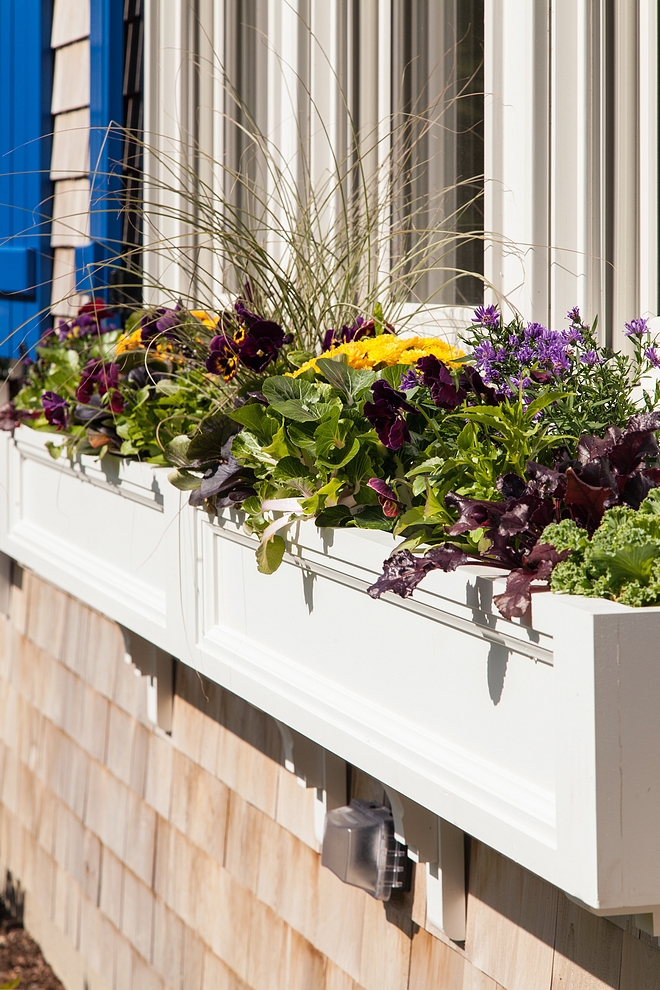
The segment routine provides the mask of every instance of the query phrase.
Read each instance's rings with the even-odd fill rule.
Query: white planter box
[[[491,607],[493,586],[503,579],[478,566],[429,575],[412,600],[371,600],[365,593],[394,544],[387,534],[362,531],[320,531],[311,524],[300,526],[281,569],[271,577],[257,573],[253,540],[243,534],[237,514],[212,522],[167,483],[164,471],[137,464],[53,462],[44,448],[45,436],[23,428],[0,439],[0,550],[335,753],[604,914],[638,913],[660,905],[660,865],[656,837],[660,821],[660,609],[635,610],[604,601],[543,594],[535,595],[532,625],[504,620]]]

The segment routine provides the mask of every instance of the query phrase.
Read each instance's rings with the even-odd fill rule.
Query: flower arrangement
[[[397,335],[378,304],[370,316],[322,333],[320,353],[307,357],[295,348],[294,337],[273,318],[260,315],[248,285],[231,307],[218,315],[177,305],[134,312],[121,332],[113,314],[101,307],[86,307],[43,339],[15,400],[1,411],[0,425],[10,429],[22,422],[63,435],[63,443],[50,445],[52,454],[110,453],[174,467],[169,480],[210,511],[240,507],[248,530],[259,535],[258,567],[267,574],[277,569],[284,555],[284,532],[297,521],[313,521],[320,527],[379,528],[403,539],[369,593],[410,595],[430,569],[448,570],[476,560],[509,571],[506,590],[495,602],[506,617],[523,615],[540,581],[573,593],[600,594],[636,605],[660,602],[659,453],[655,435],[660,428],[660,386],[634,400],[639,381],[660,364],[647,321],[634,320],[626,326],[634,354],[616,354],[597,344],[596,325],[585,324],[576,308],[567,313],[568,329],[555,331],[515,318],[506,325],[495,307],[480,307],[462,338],[465,351],[439,338]]]

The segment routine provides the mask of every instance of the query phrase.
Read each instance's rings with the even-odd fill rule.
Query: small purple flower
[[[497,360],[497,354],[491,342],[486,340],[478,344],[474,351],[474,355],[478,363],[488,363]]]
[[[486,328],[497,329],[500,324],[500,315],[497,309],[493,304],[486,307],[482,306],[476,307],[471,321]]]
[[[399,385],[400,389],[407,391],[421,384],[421,379],[419,374],[415,368],[411,368],[401,376]]]
[[[529,364],[533,362],[535,358],[534,352],[528,343],[523,343],[515,353],[515,357],[523,364]]]
[[[55,425],[59,431],[64,430],[68,427],[69,421],[69,405],[67,400],[58,394],[52,391],[45,391],[41,398],[42,405],[47,422],[51,425]]]
[[[583,326],[581,316],[578,305],[567,311],[566,318],[571,324],[578,326]]]
[[[580,344],[584,342],[584,338],[582,333],[580,327],[576,325],[572,325],[569,329],[563,332],[563,339],[568,345],[575,344]]]
[[[527,326],[524,332],[526,339],[531,340],[535,340],[542,337],[548,333],[547,328],[536,322],[530,322]]]
[[[597,364],[601,364],[603,360],[598,354],[596,350],[590,349],[580,356],[580,362],[588,366],[592,366]]]
[[[644,351],[644,355],[647,360],[653,367],[660,368],[660,355],[656,347],[649,347]]]
[[[373,426],[381,442],[388,448],[392,450],[398,450],[411,437],[403,414],[405,411],[414,412],[414,408],[406,401],[404,396],[385,381],[381,379],[376,381],[372,387],[374,402],[365,402],[364,409],[364,415]]]
[[[640,336],[648,332],[648,321],[643,318],[637,318],[625,324],[624,334],[629,337]]]

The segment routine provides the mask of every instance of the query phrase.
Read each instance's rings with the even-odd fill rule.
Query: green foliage
[[[554,545],[558,550],[572,549],[571,557],[556,566],[551,579],[552,590],[592,597],[604,597],[631,606],[654,605],[660,604],[660,489],[653,489],[637,511],[627,507],[615,507],[605,512],[601,523],[590,541],[586,532],[569,520],[547,526],[542,537],[543,541]]]

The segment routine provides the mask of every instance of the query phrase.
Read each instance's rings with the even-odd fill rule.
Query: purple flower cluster
[[[120,321],[116,314],[105,306],[103,302],[96,300],[81,307],[78,312],[77,316],[68,321],[60,319],[56,331],[60,342],[87,337],[91,335],[106,333],[120,328]]]
[[[89,404],[92,397],[97,390],[99,395],[110,394],[109,407],[113,413],[118,414],[122,412],[124,404],[121,394],[118,390],[120,365],[112,362],[105,362],[98,360],[90,360],[83,369],[78,387],[76,391],[76,400],[83,405]]]
[[[525,390],[536,384],[543,384],[570,372],[577,357],[576,351],[584,341],[584,325],[576,306],[566,315],[571,324],[567,330],[551,330],[537,322],[532,322],[509,333],[503,343],[500,339],[495,345],[490,339],[483,340],[474,348],[475,366],[485,382],[496,386],[506,396],[510,398],[521,388]],[[475,312],[474,322],[485,328],[496,330],[500,328],[498,312],[492,307],[479,307]],[[595,350],[588,350],[580,358],[583,364],[592,365],[601,361]]]
[[[233,378],[241,365],[256,373],[261,373],[277,356],[281,347],[291,341],[280,325],[273,321],[263,319],[247,309],[240,298],[234,305],[238,324],[232,336],[229,330],[224,330],[225,323],[231,324],[231,319],[221,321],[223,332],[215,336],[210,343],[210,352],[206,362],[207,371],[222,376],[226,383]]]

